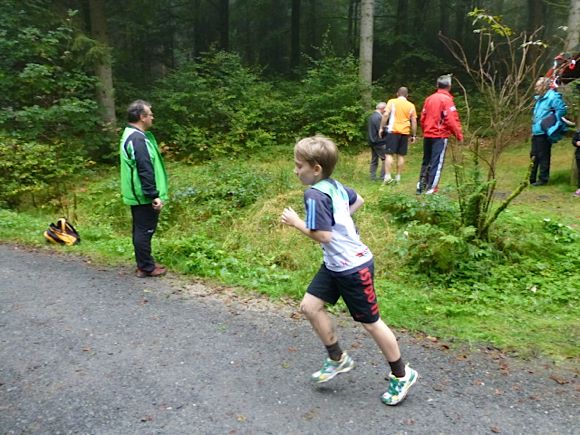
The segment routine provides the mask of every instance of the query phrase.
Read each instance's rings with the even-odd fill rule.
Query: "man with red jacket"
[[[437,192],[449,136],[453,134],[459,142],[463,141],[461,123],[450,91],[451,85],[451,75],[442,75],[437,80],[437,91],[426,99],[421,114],[421,124],[423,132],[423,157],[419,180],[417,187],[417,194],[432,194]]]

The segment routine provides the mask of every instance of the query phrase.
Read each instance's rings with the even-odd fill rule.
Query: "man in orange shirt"
[[[389,184],[400,181],[401,174],[404,164],[404,157],[407,153],[408,149],[409,136],[411,135],[411,144],[416,141],[417,117],[414,104],[407,100],[408,90],[406,87],[400,87],[397,92],[397,98],[391,99],[387,102],[386,110],[382,117],[380,128],[379,132],[382,138],[385,126],[387,131],[386,140],[385,173],[384,184]],[[394,180],[391,175],[391,170],[395,154],[397,157],[397,173]]]
[[[459,142],[463,142],[463,136],[461,124],[457,110],[450,92],[452,80],[451,75],[442,75],[437,80],[437,91],[426,98],[421,115],[421,125],[423,132],[423,157],[419,180],[417,187],[417,194],[432,194],[437,192],[449,136],[454,135]]]

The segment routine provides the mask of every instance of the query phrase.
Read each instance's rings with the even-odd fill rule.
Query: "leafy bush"
[[[0,136],[0,197],[5,203],[0,205],[15,206],[28,195],[37,196],[41,199],[49,199],[59,195],[68,189],[61,185],[77,174],[79,170],[86,166],[85,160],[76,153],[65,142],[58,142],[43,144],[30,141],[21,141]]]
[[[82,152],[86,151],[93,152],[101,148],[107,139],[103,134],[95,134],[100,125],[97,105],[94,100],[95,88],[95,79],[90,71],[84,67],[84,52],[75,49],[75,31],[72,23],[73,13],[64,19],[50,13],[50,8],[23,6],[20,2],[7,0],[2,7],[17,11],[21,8],[28,7],[25,12],[0,15],[0,83],[2,90],[0,97],[0,127],[24,141],[50,141],[65,140]],[[35,14],[39,15],[34,21],[30,18]]]
[[[218,162],[209,162],[202,166],[187,166],[187,170],[177,169],[176,165],[170,165],[168,169],[170,180],[170,197],[163,211],[163,218],[160,223],[160,232],[176,227],[181,231],[200,231],[200,225],[208,230],[212,237],[224,238],[232,222],[241,218],[248,207],[255,203],[258,198],[262,196],[271,181],[271,175],[241,162],[223,159]]]
[[[390,213],[395,221],[404,223],[413,222],[446,226],[450,228],[456,228],[458,223],[456,218],[458,210],[457,204],[452,201],[445,195],[424,195],[417,197],[413,197],[400,193],[395,194],[380,196],[378,203],[379,209]]]
[[[209,52],[197,62],[188,63],[159,82],[154,90],[152,103],[157,113],[156,129],[162,139],[171,143],[180,155],[205,158],[231,154],[245,153],[274,142],[276,126],[275,114],[279,112],[275,107],[276,93],[270,85],[261,81],[256,73],[242,66],[238,55],[217,51]]]
[[[360,101],[360,94],[361,86],[358,74],[358,65],[356,60],[353,56],[339,57],[327,50],[319,60],[310,59],[311,65],[302,81],[300,92],[295,98],[289,97],[294,107],[292,116],[299,125],[303,136],[308,136],[318,133],[331,137],[339,145],[358,145],[365,141],[364,130],[367,114]]]

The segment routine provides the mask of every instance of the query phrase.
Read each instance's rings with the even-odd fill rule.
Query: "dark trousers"
[[[533,158],[533,164],[530,176],[530,183],[535,183],[537,179],[543,183],[547,183],[549,180],[550,165],[551,157],[551,150],[552,144],[548,139],[547,135],[537,135],[532,137],[531,157]],[[538,168],[539,170],[539,176],[538,173]]]
[[[437,188],[441,176],[448,139],[446,138],[424,138],[423,143],[423,157],[419,180],[419,185],[418,189],[422,192]]]
[[[385,173],[384,165],[385,155],[385,142],[381,142],[379,143],[370,145],[372,156],[371,154],[370,171],[370,180],[376,180],[376,172],[380,162],[381,166],[380,177],[381,180],[384,179]]]
[[[153,271],[155,267],[155,262],[151,254],[151,241],[158,224],[159,216],[159,212],[153,209],[151,204],[131,206],[131,211],[133,220],[132,229],[132,238],[137,266],[141,270],[149,272]]]

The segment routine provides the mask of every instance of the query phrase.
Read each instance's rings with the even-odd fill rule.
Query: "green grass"
[[[559,362],[578,358],[578,271],[580,267],[577,221],[580,214],[580,199],[572,197],[573,189],[567,181],[571,160],[571,147],[556,145],[553,150],[552,183],[548,186],[526,189],[499,220],[492,231],[509,255],[497,259],[489,246],[469,247],[474,258],[451,258],[456,264],[452,274],[420,272],[410,259],[417,253],[409,242],[412,237],[420,237],[435,229],[396,220],[381,204],[386,196],[402,194],[412,203],[421,155],[419,144],[411,149],[401,185],[385,188],[368,180],[369,150],[342,154],[335,177],[355,189],[365,198],[365,206],[354,216],[362,237],[373,252],[376,260],[376,287],[384,320],[392,326],[425,333],[455,343],[478,345],[488,344],[527,358],[537,356],[549,357]],[[242,157],[197,165],[169,163],[172,199],[164,210],[154,245],[155,258],[176,272],[234,286],[255,289],[274,298],[289,296],[298,300],[321,262],[321,249],[296,231],[279,224],[279,214],[286,205],[303,212],[302,188],[294,174],[291,146],[265,150],[251,161]],[[120,201],[116,168],[104,168],[79,181],[74,200],[70,199],[65,213],[51,203],[35,208],[23,207],[19,212],[0,210],[0,227],[3,241],[46,246],[41,233],[49,223],[64,213],[73,218],[82,238],[80,246],[46,248],[82,254],[104,264],[133,266],[133,256],[130,235],[130,212]],[[524,177],[528,160],[528,146],[524,145],[506,151],[500,163],[497,192],[499,196],[507,195]],[[453,234],[438,256],[452,256],[458,239]],[[453,186],[453,171],[449,164],[444,171],[442,186]]]

